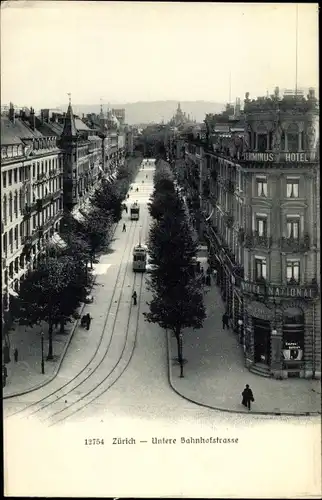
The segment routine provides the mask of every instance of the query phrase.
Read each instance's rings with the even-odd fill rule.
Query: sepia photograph
[[[1,234],[4,493],[6,497],[193,498],[321,498],[321,318],[318,3],[295,3],[31,1],[9,0],[1,3]]]

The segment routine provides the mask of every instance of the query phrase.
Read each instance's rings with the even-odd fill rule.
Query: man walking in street
[[[229,328],[228,318],[228,314],[226,311],[222,316],[222,323],[224,331],[226,326],[228,330]]]
[[[123,228],[122,232],[126,232],[126,225],[127,224],[123,223]]]
[[[253,393],[248,384],[246,384],[246,386],[243,392],[242,393],[242,404],[250,410],[251,408],[251,402],[255,402],[254,401]]]
[[[18,350],[19,349],[15,348],[14,353],[14,361],[17,362],[18,360]]]
[[[133,301],[133,305],[137,305],[137,294],[135,290],[132,295]]]
[[[91,318],[92,319],[89,313],[87,315],[87,320],[86,324],[87,330],[89,330],[91,322]]]

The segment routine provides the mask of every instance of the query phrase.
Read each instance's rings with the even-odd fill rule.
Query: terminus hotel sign
[[[298,162],[303,163],[308,162],[308,163],[316,161],[316,152],[308,153],[304,152],[288,153],[282,152],[284,153],[279,153],[267,152],[263,153],[251,152],[246,152],[241,155],[241,161],[276,162]]]
[[[249,282],[243,281],[241,283],[241,289],[243,292],[258,295],[275,297],[288,298],[293,298],[314,299],[317,295],[318,290],[316,286],[309,287],[293,286],[287,286],[267,285]]]

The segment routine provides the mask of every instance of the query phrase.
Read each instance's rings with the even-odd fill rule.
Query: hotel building
[[[192,134],[180,139],[185,141],[184,158],[176,160],[179,180],[185,187],[196,216],[200,236],[207,241],[211,261],[232,326],[244,350],[246,366],[252,371],[264,376],[282,378],[293,376],[319,378],[321,374],[320,273],[320,223],[319,200],[320,195],[318,103],[312,88],[307,96],[287,94],[280,97],[278,87],[270,97],[250,100],[247,92],[242,112],[238,102],[236,107],[228,106],[221,115],[206,115],[207,130],[205,136]]]

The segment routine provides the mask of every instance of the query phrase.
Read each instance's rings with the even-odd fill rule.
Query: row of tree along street
[[[85,300],[94,284],[92,265],[98,252],[104,249],[110,243],[115,225],[121,218],[125,199],[131,183],[136,175],[140,162],[140,158],[128,160],[125,165],[119,168],[115,182],[111,182],[103,178],[91,199],[91,210],[87,212],[82,212],[83,217],[80,222],[75,220],[70,214],[65,214],[63,235],[65,244],[60,246],[49,242],[35,270],[29,272],[21,285],[19,295],[12,301],[12,314],[14,320],[28,327],[44,322],[48,323],[48,337],[49,343],[47,360],[53,359],[53,329],[59,326],[62,334],[66,323],[79,318],[78,309]]]
[[[157,267],[152,271],[147,285],[152,293],[152,299],[149,304],[150,311],[144,314],[147,321],[159,324],[161,327],[172,331],[177,340],[178,356],[180,367],[180,377],[183,377],[183,330],[188,327],[195,329],[201,328],[206,316],[203,295],[203,289],[200,275],[196,271],[196,258],[198,245],[184,209],[183,201],[178,191],[175,187],[173,174],[168,165],[161,160],[157,162],[154,178],[154,190],[149,205],[149,211],[154,220],[151,227],[149,237],[149,249],[151,260]]]

